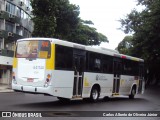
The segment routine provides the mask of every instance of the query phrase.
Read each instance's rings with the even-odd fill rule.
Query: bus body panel
[[[84,76],[83,87],[83,93],[82,97],[90,97],[90,93],[93,86],[93,85],[97,84],[100,85],[101,89],[101,94],[99,95],[104,96],[108,96],[112,95],[113,81],[113,75],[111,74],[95,73],[88,72],[84,72]]]
[[[28,85],[35,86],[39,86],[39,87],[44,85],[45,77],[45,70],[46,72],[45,68],[46,70],[45,66],[46,62],[45,59],[41,59],[31,60],[33,61],[28,60],[25,58],[20,58],[19,57],[18,62],[19,60],[17,68],[18,69],[17,74],[17,82],[22,85]]]
[[[73,88],[74,72],[74,71],[58,70],[54,70],[53,73],[53,77],[51,81],[51,83],[53,87],[53,95],[55,96],[67,98],[72,98]]]
[[[137,86],[137,81],[139,80],[135,80],[135,76],[125,75],[121,75],[120,88],[119,94],[125,95],[129,95],[130,94],[130,90],[132,89],[133,84],[136,84]]]

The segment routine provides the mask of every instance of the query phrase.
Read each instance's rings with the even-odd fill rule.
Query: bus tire
[[[92,88],[90,96],[90,101],[93,102],[97,102],[99,98],[100,90],[99,91],[98,86],[97,88],[96,86]]]
[[[132,87],[131,94],[129,95],[129,99],[134,99],[136,92],[136,87],[134,87],[136,86]]]

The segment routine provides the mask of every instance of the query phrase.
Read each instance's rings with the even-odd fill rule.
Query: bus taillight
[[[51,79],[51,75],[49,74],[48,74],[45,82],[44,87],[48,87]]]

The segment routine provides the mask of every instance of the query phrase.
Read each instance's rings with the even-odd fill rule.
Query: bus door
[[[82,96],[83,84],[83,76],[85,68],[86,52],[83,50],[79,50],[75,49],[73,53],[73,60],[74,64],[73,62],[74,72],[74,76],[73,91],[73,97],[80,97]]]
[[[114,76],[113,79],[113,94],[117,94],[118,95],[119,94],[120,82],[121,72],[122,64],[120,59],[117,58],[113,60],[113,72]]]
[[[144,83],[145,85],[144,80],[144,78],[143,80],[144,76],[143,77],[144,73],[143,71],[144,69],[143,63],[142,65],[140,62],[139,67],[139,82],[138,93],[143,93],[144,89]]]

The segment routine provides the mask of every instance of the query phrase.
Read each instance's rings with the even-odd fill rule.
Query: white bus
[[[57,39],[45,38],[29,38],[17,40],[16,49],[14,58],[13,63],[13,72],[12,89],[16,91],[23,92],[39,94],[45,94],[49,95],[54,96],[61,100],[70,99],[79,99],[88,98],[94,102],[101,98],[106,96],[110,97],[115,96],[126,95],[130,98],[134,98],[137,93],[142,93],[144,90],[144,79],[143,74],[144,60],[137,58],[120,54],[117,52],[106,49],[99,49],[91,47],[65,41]]]

